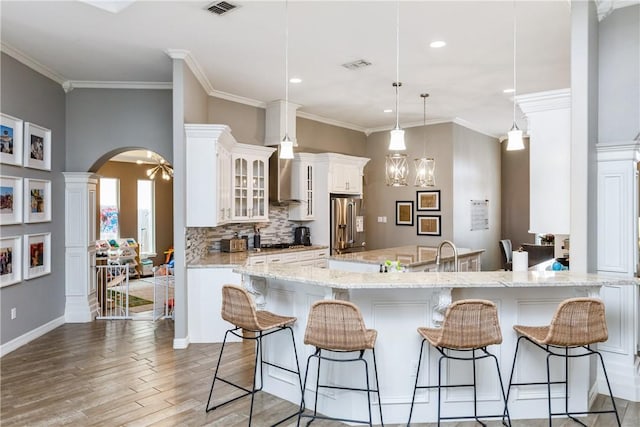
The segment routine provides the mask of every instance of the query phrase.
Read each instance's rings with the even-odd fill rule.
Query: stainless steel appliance
[[[296,245],[311,246],[310,235],[310,228],[305,226],[295,227],[294,234],[294,244]]]
[[[330,227],[330,246],[332,255],[361,251],[365,250],[365,236],[363,210],[363,198],[347,195],[331,194],[330,201],[331,216]]]
[[[247,240],[243,238],[233,238],[231,239],[221,239],[220,243],[220,247],[222,252],[241,252],[247,250]]]

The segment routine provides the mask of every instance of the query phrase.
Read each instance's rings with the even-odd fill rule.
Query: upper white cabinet
[[[363,190],[363,168],[370,159],[333,153],[316,154],[316,164],[328,173],[329,193],[356,194],[362,194]],[[319,173],[318,177],[322,176]]]
[[[268,221],[268,158],[274,152],[272,148],[237,143],[228,126],[224,125],[198,124],[185,124],[186,166],[186,225],[192,227],[211,227],[230,222],[261,221]]]
[[[296,153],[292,164],[291,180],[292,190],[292,199],[300,201],[289,206],[289,219],[297,221],[308,221],[314,219],[315,211],[315,177],[314,179],[315,168],[314,163],[315,155],[307,153]]]
[[[194,124],[185,124],[186,167],[186,226],[216,226],[229,221],[230,217],[229,176],[230,172],[229,151],[235,142],[228,126],[222,125]]]
[[[274,148],[242,144],[236,144],[232,150],[232,222],[245,222],[264,221],[268,220],[268,159],[275,150]]]

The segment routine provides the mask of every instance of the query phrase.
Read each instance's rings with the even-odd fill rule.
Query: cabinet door
[[[300,204],[291,204],[289,208],[289,220],[314,220],[314,168],[312,164],[306,163],[294,162],[292,168],[292,195],[295,200],[300,200]]]
[[[259,159],[255,159],[251,161],[252,166],[250,172],[249,180],[252,198],[251,199],[251,206],[249,212],[249,217],[254,220],[262,220],[268,217],[267,212],[268,208],[266,190],[266,181],[268,178],[266,175],[266,161]]]
[[[233,157],[233,198],[232,215],[233,219],[241,219],[249,217],[249,184],[250,186],[248,163],[247,159],[240,157]]]
[[[336,163],[332,165],[332,191],[349,194],[360,194],[362,191],[362,178],[359,166],[346,163]]]
[[[219,146],[217,156],[218,186],[217,190],[218,204],[218,212],[217,210],[218,223],[221,224],[228,222],[231,218],[230,200],[231,188],[230,184],[231,178],[231,163],[230,154],[228,150],[221,146]]]

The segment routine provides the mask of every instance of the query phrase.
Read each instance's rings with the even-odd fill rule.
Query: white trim
[[[632,6],[640,3],[640,0],[595,0],[597,7],[598,21],[601,21],[613,12],[613,10],[629,6]]]
[[[80,81],[68,80],[64,82],[63,87],[67,92],[74,89],[79,88],[117,89],[139,89],[162,90],[171,90],[173,86],[172,82],[158,82],[126,81]]]
[[[516,102],[526,117],[531,113],[553,110],[564,109],[571,109],[571,90],[567,88],[568,89],[563,89],[539,92],[528,94],[519,95],[514,98]]]
[[[173,343],[173,348],[176,349],[184,349],[188,348],[190,342],[189,337],[185,337],[187,338],[174,338]]]
[[[265,109],[267,104],[266,102],[261,101],[237,95],[213,89],[207,94],[210,96],[242,104]]]
[[[184,60],[187,65],[196,78],[199,82],[207,94],[211,94],[214,90],[214,88],[196,59],[191,55],[190,51],[183,49],[172,49],[170,48],[165,50],[165,52],[170,58],[175,59],[180,59]]]
[[[301,111],[297,111],[297,117],[299,117],[331,125],[362,132],[366,133],[370,130],[354,124],[352,124],[332,119]]]
[[[463,119],[457,117],[453,118],[440,119],[428,120],[426,123],[427,125],[431,125],[447,123],[453,123],[487,136],[496,139],[500,139],[501,137],[490,133]],[[368,135],[375,132],[390,131],[393,127],[393,125],[383,127],[366,129],[365,132]],[[405,129],[411,127],[422,126],[424,122],[414,122],[407,124],[401,124],[401,127]]]
[[[26,54],[10,46],[3,42],[0,42],[0,51],[2,51],[28,67],[41,74],[62,85],[63,85],[66,80],[62,75],[26,55]]]
[[[0,346],[0,357],[3,357],[7,354],[51,331],[64,324],[65,324],[64,316],[62,316],[36,328]]]

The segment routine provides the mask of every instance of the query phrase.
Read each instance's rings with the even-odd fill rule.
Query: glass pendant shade
[[[388,149],[391,151],[399,151],[406,150],[405,140],[404,139],[404,135],[405,131],[399,127],[395,127],[391,132],[389,147]]]
[[[280,159],[293,159],[294,157],[293,147],[293,143],[288,136],[286,134],[280,145],[281,146],[280,155],[279,154]]]
[[[435,160],[432,158],[422,157],[424,158],[414,159],[415,164],[416,174],[414,185],[417,187],[435,187]]]
[[[406,154],[394,153],[386,155],[385,163],[386,185],[391,186],[398,187],[407,185],[408,169],[407,157]]]
[[[524,150],[523,136],[523,132],[518,128],[516,123],[514,122],[512,127],[508,134],[508,141],[506,151]]]

